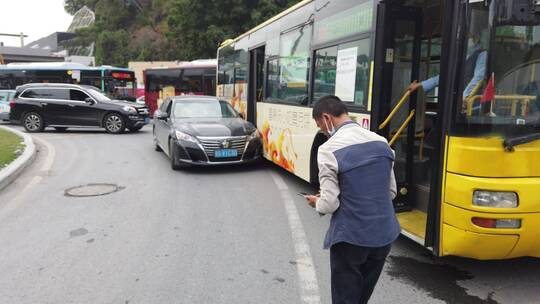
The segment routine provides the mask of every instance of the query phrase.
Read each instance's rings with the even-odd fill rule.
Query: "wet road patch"
[[[74,230],[70,232],[70,237],[75,237],[82,236],[88,234],[89,231],[87,229],[83,228],[79,228],[79,229]]]
[[[420,261],[409,257],[399,256],[388,256],[388,267],[387,274],[391,277],[404,281],[426,292],[434,298],[450,303],[483,304],[498,304],[492,297],[492,293],[485,299],[475,296],[467,294],[466,289],[457,283],[459,281],[470,280],[474,278],[470,273],[459,269],[453,266],[445,264],[437,264]]]

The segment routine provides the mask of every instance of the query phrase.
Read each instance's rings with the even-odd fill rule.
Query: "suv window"
[[[69,93],[68,89],[57,88],[45,89],[35,88],[37,89],[29,89],[24,92],[21,96],[21,97],[25,98],[48,99],[52,99],[69,100]]]
[[[88,98],[91,98],[86,93],[79,90],[71,89],[70,92],[70,100],[77,101],[84,101]]]

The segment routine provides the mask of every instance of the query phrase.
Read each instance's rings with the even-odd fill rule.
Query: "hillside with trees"
[[[191,60],[199,58],[215,58],[217,46],[226,39],[235,37],[298,2],[298,0],[140,0],[65,0],[65,10],[72,15],[85,5],[95,12],[96,20],[92,26],[78,30],[74,45],[88,45],[95,41],[95,54],[97,64],[107,64],[126,67],[129,61],[175,60]]]

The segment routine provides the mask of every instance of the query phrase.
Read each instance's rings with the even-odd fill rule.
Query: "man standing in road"
[[[324,249],[330,249],[331,283],[332,300],[334,304],[357,303],[367,303],[377,282],[392,244],[401,232],[391,201],[396,195],[396,185],[393,170],[394,153],[384,138],[363,128],[349,118],[346,106],[337,96],[324,96],[313,107],[313,117],[321,131],[329,136],[329,140],[319,148],[318,156],[320,195],[306,195],[309,204],[321,214],[332,214],[331,222],[324,241]]]

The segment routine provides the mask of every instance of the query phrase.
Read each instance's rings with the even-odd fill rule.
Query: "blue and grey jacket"
[[[344,242],[359,246],[372,247],[381,247],[392,243],[398,236],[400,232],[400,227],[393,208],[392,201],[396,195],[396,184],[393,169],[394,153],[387,143],[386,139],[374,133],[364,129],[354,122],[350,122],[342,125],[332,137],[318,149],[319,178],[321,193],[316,205],[316,210],[323,214],[332,214],[331,222],[324,243],[325,250],[338,243]]]

